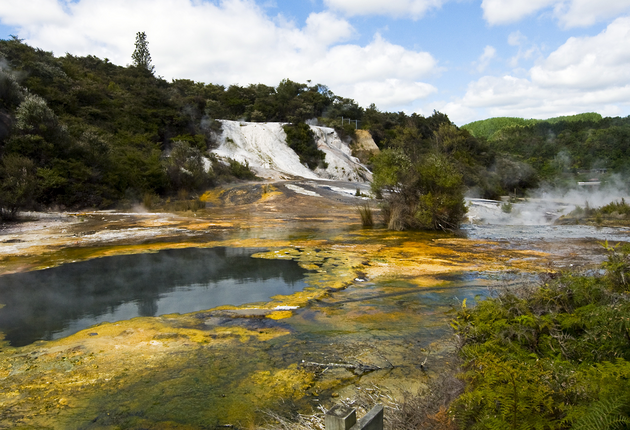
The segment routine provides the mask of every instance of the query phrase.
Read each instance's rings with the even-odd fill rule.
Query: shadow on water
[[[293,261],[255,259],[251,255],[262,250],[251,248],[216,248],[208,249],[190,248],[175,250],[167,250],[156,253],[116,256],[96,259],[33,272],[11,274],[0,277],[0,303],[5,305],[0,311],[0,329],[12,346],[23,346],[40,339],[47,340],[61,338],[100,322],[124,320],[139,316],[153,316],[174,313],[184,313],[208,309],[222,305],[238,305],[266,300],[276,294],[291,294],[306,287],[303,279],[306,272]]]

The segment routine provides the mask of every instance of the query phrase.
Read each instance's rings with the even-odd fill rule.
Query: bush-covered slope
[[[524,162],[533,167],[541,180],[560,183],[564,180],[588,179],[589,171],[595,169],[609,173],[626,173],[630,164],[630,118],[604,118],[594,112],[566,117],[559,117],[546,120],[526,120],[519,118],[493,118],[468,124],[462,127],[470,132],[478,138],[487,139],[492,150],[501,155],[508,155],[514,159]],[[583,172],[587,176],[583,178],[578,175]]]

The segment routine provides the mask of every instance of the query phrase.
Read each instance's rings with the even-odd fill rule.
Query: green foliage
[[[259,179],[251,169],[247,163],[242,163],[236,160],[228,158],[226,159],[220,159],[214,154],[210,154],[209,157],[211,164],[210,174],[211,182],[214,185],[222,183],[232,182],[236,180],[257,180]]]
[[[413,186],[419,193],[415,217],[420,228],[438,230],[457,229],[467,211],[464,202],[464,190],[462,176],[446,155],[437,153],[426,157],[417,168],[417,178]]]
[[[37,180],[35,168],[35,164],[28,158],[17,155],[5,155],[0,161],[0,219],[14,219],[19,210],[25,209],[34,204],[37,187]]]
[[[481,138],[492,139],[495,134],[505,128],[517,126],[525,126],[532,125],[543,122],[554,124],[564,122],[574,122],[585,121],[596,122],[602,119],[601,115],[597,113],[584,113],[570,116],[562,116],[551,118],[545,120],[527,119],[512,117],[496,117],[469,123],[461,127],[467,130],[476,137]]]
[[[164,164],[169,181],[170,189],[174,191],[180,190],[191,191],[199,191],[210,184],[210,177],[204,166],[202,155],[198,148],[191,146],[187,141],[175,141],[169,156],[165,159]]]
[[[229,159],[229,166],[230,174],[234,176],[235,178],[243,180],[253,180],[258,179],[254,172],[250,168],[248,163],[242,163],[238,161],[233,159]]]
[[[373,191],[380,194],[383,190],[392,193],[396,193],[400,191],[404,177],[411,168],[412,164],[411,160],[407,154],[401,149],[395,148],[383,150],[373,161],[373,166],[374,170],[372,186]]]
[[[625,396],[616,396],[594,402],[585,409],[572,427],[575,430],[603,430],[626,429],[630,424],[630,417],[623,415],[623,410],[627,408],[628,400]]]
[[[606,277],[609,283],[615,291],[628,291],[630,286],[630,244],[610,246],[606,240],[604,246],[608,254],[608,258],[606,262],[603,263],[603,268],[606,269]]]
[[[532,124],[536,121],[534,120],[526,120],[522,118],[504,117],[495,117],[484,120],[476,121],[462,126],[462,128],[468,130],[473,135],[478,138],[484,137],[482,138],[490,139],[499,131],[507,127],[516,126],[524,126]]]
[[[552,384],[544,383],[551,378],[551,373],[542,361],[531,365],[515,361],[505,361],[492,354],[487,354],[476,357],[475,364],[464,376],[475,389],[466,391],[457,401],[454,411],[460,428],[489,429],[548,429],[557,428],[558,419],[563,406],[554,404]]]
[[[493,118],[468,124],[462,127],[481,139],[487,139],[491,149],[499,155],[531,166],[539,180],[543,180],[558,185],[570,184],[580,180],[581,172],[587,172],[593,169],[607,169],[609,173],[626,173],[630,160],[630,152],[628,143],[630,139],[630,118],[602,118],[598,113],[585,113],[577,115],[553,118],[545,120],[526,120],[519,118]],[[527,181],[522,188],[531,188],[537,181]]]
[[[529,164],[506,157],[498,157],[495,166],[495,170],[500,187],[501,194],[522,194],[525,190],[535,188],[538,184],[538,176],[534,169]]]
[[[566,116],[562,116],[546,119],[545,121],[552,124],[556,123],[565,122],[574,122],[587,121],[596,122],[602,120],[602,116],[598,113],[591,112],[587,113],[583,113],[574,115]]]
[[[630,220],[630,204],[629,206],[622,197],[621,201],[614,201],[606,205],[599,208],[593,208],[589,206],[588,202],[585,203],[585,207],[577,206],[571,212],[557,220],[558,224],[579,223],[590,223],[612,225],[627,225]]]
[[[451,406],[460,428],[567,429],[602,429],[627,428],[630,421],[630,408],[627,401],[630,395],[630,299],[627,286],[630,247],[611,247],[605,244],[610,256],[603,266],[605,274],[600,277],[565,274],[548,277],[541,285],[501,291],[494,297],[479,302],[475,308],[462,308],[453,324],[462,342],[461,354],[467,364],[463,378],[469,383],[466,392]]]
[[[325,161],[325,153],[317,148],[313,131],[306,123],[298,123],[296,124],[288,124],[283,127],[287,137],[286,141],[289,147],[294,150],[299,157],[301,163],[306,165],[312,170],[318,167],[326,168],[327,164]]]
[[[24,90],[18,83],[14,76],[10,73],[4,70],[0,69],[0,105],[6,113],[6,110],[10,111],[20,105],[26,95]]]
[[[395,230],[416,229],[449,230],[458,228],[466,211],[463,199],[464,191],[463,171],[477,163],[469,158],[468,148],[476,143],[469,139],[470,135],[459,130],[440,114],[435,113],[433,117],[426,120],[420,117],[414,117],[415,125],[411,127],[398,127],[395,138],[388,142],[390,146],[373,159],[373,178],[372,189],[376,196],[383,196],[386,202],[382,212],[389,229]]]
[[[630,206],[626,203],[624,198],[622,198],[621,201],[614,201],[604,206],[599,209],[602,214],[610,215],[615,214],[623,215],[627,217],[630,213]]]
[[[139,32],[136,34],[135,49],[132,55],[132,60],[134,65],[139,68],[146,70],[152,73],[154,72],[154,66],[150,63],[152,62],[148,47],[149,42],[148,41],[145,32]]]
[[[293,122],[294,145],[303,162],[311,168],[324,164],[324,155],[312,144],[305,122],[314,119],[337,130],[343,138],[353,139],[354,125],[341,124],[341,118],[357,120],[361,128],[369,130],[380,149],[403,151],[412,166],[431,153],[444,154],[459,173],[465,186],[480,197],[495,198],[506,192],[524,193],[539,183],[539,179],[565,181],[578,170],[603,163],[610,171],[623,171],[630,163],[630,120],[621,118],[602,118],[594,113],[545,121],[531,120],[499,119],[458,129],[443,114],[436,112],[427,117],[379,111],[375,105],[363,110],[354,100],[335,95],[324,85],[283,80],[276,87],[260,84],[246,86],[205,84],[186,79],[176,79],[169,83],[153,74],[146,34],[140,31],[137,35],[132,67],[121,67],[93,56],[77,57],[68,54],[57,59],[52,53],[30,47],[18,39],[0,40],[0,58],[7,67],[0,69],[0,155],[11,154],[29,158],[35,163],[38,181],[37,204],[77,207],[88,205],[106,207],[123,198],[141,199],[145,192],[161,195],[174,190],[161,162],[176,141],[184,141],[204,154],[216,144],[221,131],[219,119]],[[234,172],[214,173],[215,177],[247,177],[245,171],[234,165]],[[403,177],[412,178],[416,175],[410,167]],[[407,215],[413,221],[416,212],[414,207]]]

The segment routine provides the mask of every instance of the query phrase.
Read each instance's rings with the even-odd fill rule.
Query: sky
[[[365,108],[373,103],[381,110],[430,115],[435,110],[445,113],[458,125],[497,116],[544,118],[595,111],[605,116],[630,116],[630,0],[138,0],[0,0],[0,40],[15,35],[28,44],[61,56],[67,53],[78,56],[93,55],[123,66],[131,63],[136,32],[146,32],[155,73],[167,79],[186,79],[223,85],[260,83],[275,86],[283,79],[323,84],[339,96],[352,98]]]

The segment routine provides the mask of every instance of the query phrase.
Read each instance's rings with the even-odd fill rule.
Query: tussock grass
[[[362,223],[363,227],[372,227],[374,224],[373,210],[372,209],[368,203],[366,203],[362,206],[358,206],[357,209],[361,218]]]

